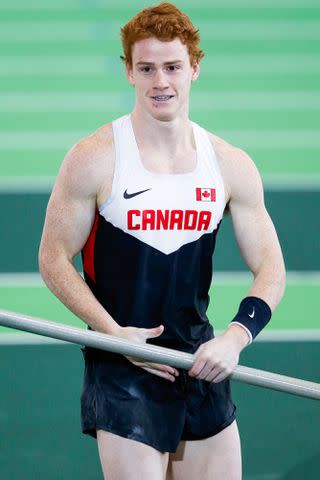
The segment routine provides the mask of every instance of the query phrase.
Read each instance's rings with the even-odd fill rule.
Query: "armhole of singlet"
[[[195,124],[198,131],[201,136],[204,143],[204,147],[208,154],[210,161],[207,165],[212,168],[218,177],[221,187],[223,193],[224,205],[226,205],[226,195],[223,178],[220,167],[214,148],[210,139],[208,131],[199,125]]]
[[[211,155],[216,173],[218,174],[220,180],[221,186],[223,192],[224,206],[224,210],[227,204],[226,199],[226,192],[223,177],[221,171],[221,170],[217,156],[209,136],[208,132],[205,130],[206,137],[208,142],[208,148],[210,148]],[[222,216],[223,218],[223,213]]]
[[[120,152],[119,129],[120,125],[115,125],[115,122],[112,122],[113,135],[114,147],[114,154],[115,152],[114,159],[115,162],[114,167],[114,173],[112,183],[112,187],[110,196],[107,199],[99,208],[99,213],[102,213],[105,208],[112,203],[115,197],[120,176],[120,156],[121,158]]]

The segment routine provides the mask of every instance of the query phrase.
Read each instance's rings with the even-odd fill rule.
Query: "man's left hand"
[[[202,344],[195,353],[196,359],[194,364],[190,370],[189,375],[198,379],[203,379],[207,381],[217,383],[223,380],[231,374],[239,361],[239,356],[241,351],[244,347],[244,345],[238,342],[234,336],[230,332],[231,328],[230,328],[220,336]]]

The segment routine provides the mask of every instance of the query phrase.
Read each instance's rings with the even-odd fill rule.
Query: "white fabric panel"
[[[135,138],[129,113],[113,122],[116,156],[116,166],[111,197],[101,206],[100,213],[110,223],[145,243],[166,254],[170,254],[189,242],[197,240],[204,234],[213,232],[222,218],[225,205],[225,196],[223,183],[216,157],[206,131],[197,124],[192,122],[197,152],[197,165],[193,172],[182,174],[159,174],[148,171],[143,165]],[[204,194],[203,201],[197,200],[197,188]],[[215,201],[208,200],[208,195],[214,190]],[[129,195],[147,190],[132,197]],[[130,198],[125,198],[125,192]]]

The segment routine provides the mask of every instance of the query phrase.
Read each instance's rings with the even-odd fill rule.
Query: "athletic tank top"
[[[212,277],[212,257],[218,230],[226,203],[223,182],[216,157],[206,131],[192,121],[192,125],[196,147],[197,164],[191,173],[173,174],[154,173],[144,168],[135,138],[130,115],[126,115],[112,122],[115,151],[115,170],[111,195],[97,211],[92,231],[82,251],[83,266],[85,279],[95,296],[119,325],[151,328],[163,324],[165,329],[161,336],[148,342],[193,353],[201,343],[213,337],[213,330],[206,315],[209,299],[208,293]]]

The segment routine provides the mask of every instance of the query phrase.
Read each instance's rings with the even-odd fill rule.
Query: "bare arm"
[[[243,152],[237,149],[236,158],[238,165],[238,174],[230,178],[230,186],[231,192],[229,206],[236,239],[241,253],[247,265],[254,276],[254,281],[247,295],[261,297],[270,307],[273,312],[284,294],[285,280],[285,270],[283,258],[277,235],[271,219],[265,207],[262,183],[258,171],[250,158]]]
[[[74,266],[73,261],[76,254],[81,251],[87,240],[92,228],[99,199],[104,201],[110,193],[112,186],[113,169],[108,162],[112,163],[113,147],[111,132],[107,136],[103,130],[102,139],[96,134],[81,141],[68,153],[62,165],[48,205],[44,228],[39,253],[39,266],[40,272],[49,289],[76,315],[96,331],[121,337],[137,343],[145,343],[147,339],[160,336],[163,331],[163,326],[152,328],[121,327],[109,314],[98,301]],[[177,369],[169,366],[126,357],[133,363],[149,372],[173,382],[179,373]]]
[[[247,295],[260,298],[266,302],[273,312],[281,299],[285,288],[285,266],[279,242],[273,223],[265,207],[264,200],[263,188],[260,176],[252,160],[245,152],[232,147],[229,158],[227,178],[228,183],[229,205],[235,236],[242,256],[253,275],[254,279]],[[227,333],[244,337],[240,327],[231,323]]]
[[[112,334],[117,332],[117,324],[96,299],[93,294],[73,265],[74,256],[82,249],[90,233],[94,219],[98,194],[101,190],[103,180],[110,183],[108,176],[108,153],[110,156],[111,139],[105,138],[106,146],[102,149],[97,133],[82,140],[69,151],[64,160],[49,201],[46,216],[39,252],[39,266],[40,272],[45,282],[52,292],[74,313],[83,320],[95,330]]]
[[[283,258],[277,235],[272,222],[265,208],[262,184],[259,174],[252,160],[241,150],[233,147],[218,139],[215,148],[219,156],[231,215],[236,239],[241,253],[254,278],[247,295],[257,297],[265,301],[273,311],[279,302],[284,292],[285,284],[285,271]],[[189,374],[198,378],[219,383],[230,374],[238,363],[241,350],[249,343],[249,335],[243,327],[232,322],[224,333],[219,337],[201,345],[196,353],[196,360]]]

